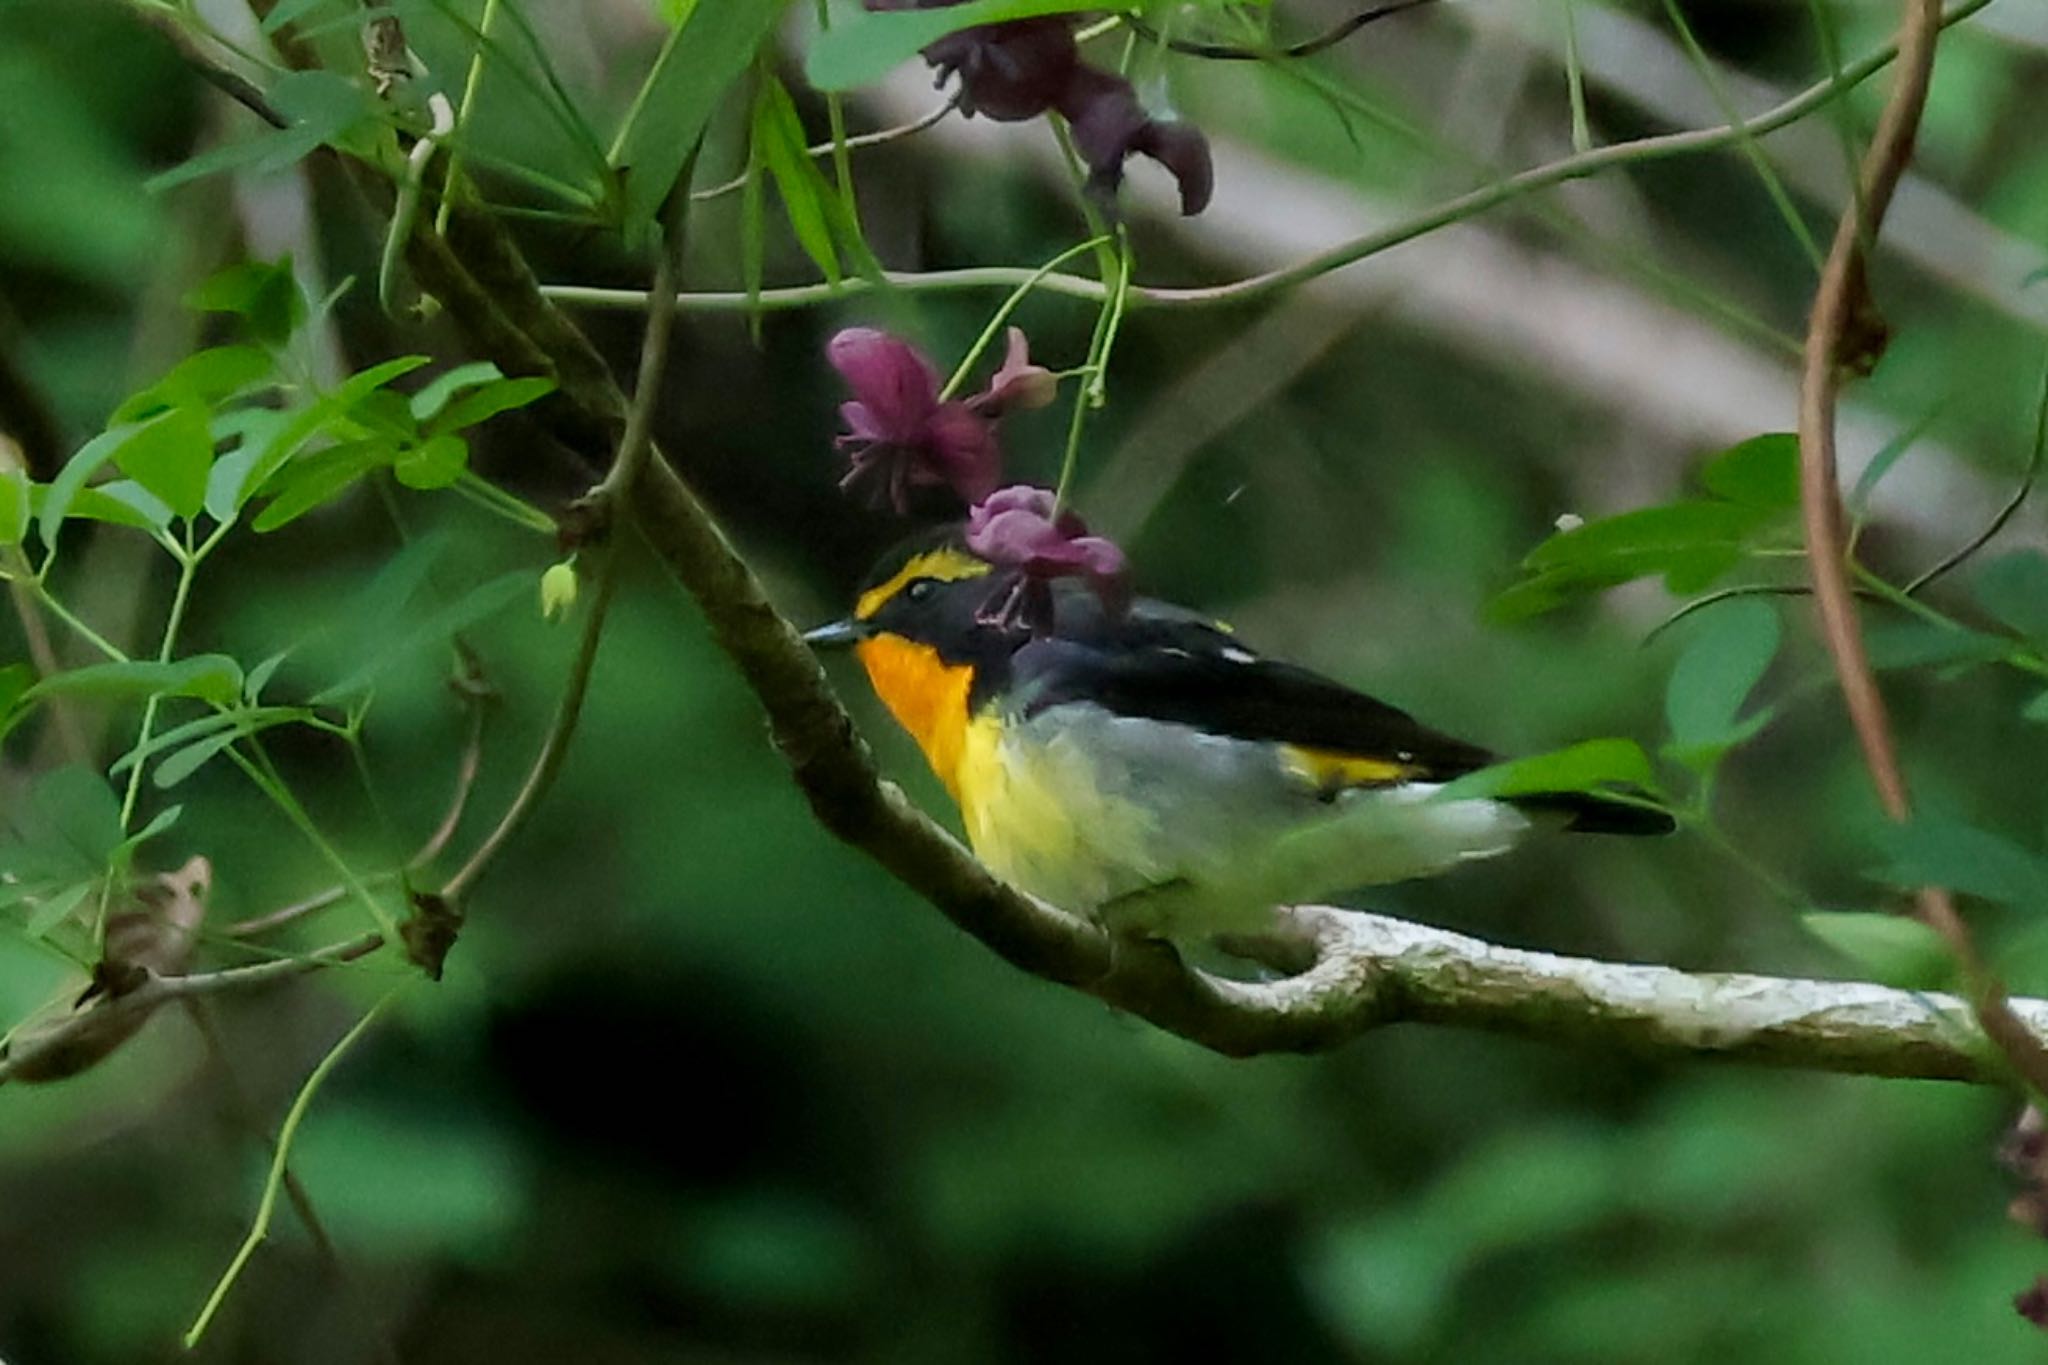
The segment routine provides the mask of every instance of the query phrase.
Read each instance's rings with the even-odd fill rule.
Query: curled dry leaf
[[[196,855],[179,869],[154,877],[137,888],[133,907],[109,918],[103,958],[71,1010],[19,1029],[10,1043],[7,1055],[16,1059],[11,1079],[32,1083],[59,1080],[82,1073],[112,1054],[140,1030],[154,1009],[123,1011],[80,1025],[80,1016],[103,1012],[106,1005],[157,977],[179,975],[188,963],[211,888],[212,869],[208,859]]]

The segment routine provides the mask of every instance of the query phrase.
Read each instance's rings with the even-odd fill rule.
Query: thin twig
[[[167,1002],[205,995],[241,992],[261,988],[324,968],[341,965],[368,956],[383,945],[382,935],[372,933],[298,956],[203,973],[171,976],[153,975],[136,988],[117,996],[99,998],[64,1022],[39,1035],[33,1047],[11,1051],[0,1062],[0,1085],[22,1069],[32,1069],[39,1059],[62,1048],[78,1036],[101,1025],[104,1021],[150,1012]]]
[[[630,523],[632,499],[649,460],[675,316],[674,297],[684,242],[684,219],[689,200],[686,189],[696,152],[692,149],[657,235],[653,296],[642,344],[635,393],[613,465],[588,497],[606,530]],[[465,863],[442,888],[442,895],[451,902],[459,900],[529,817],[558,774],[574,735],[618,576],[617,548],[609,543],[599,548],[593,597],[555,718],[523,785],[498,822]]]
[[[2044,366],[2038,389],[2034,434],[2027,464],[2016,487],[1994,515],[1976,535],[1904,585],[1900,591],[1910,597],[1966,562],[2001,532],[2026,502],[2048,455],[2048,366]]]
[[[1220,284],[1194,287],[1130,286],[1126,305],[1133,309],[1163,309],[1228,305],[1262,299],[1530,194],[1625,166],[1719,149],[1791,125],[1881,71],[1900,56],[1896,40],[1844,68],[1839,78],[1830,77],[1737,127],[1730,124],[1615,143],[1534,167],[1439,203],[1404,220],[1337,245],[1287,267]],[[740,311],[753,307],[778,310],[844,300],[877,287],[865,278],[849,278],[836,288],[825,284],[762,290],[754,300],[742,291],[683,294],[676,306],[685,311]],[[987,267],[934,272],[889,272],[883,277],[889,286],[907,293],[987,288],[1012,289],[1033,273],[1027,268]],[[544,295],[554,302],[582,307],[631,309],[647,307],[646,292],[567,285],[543,286]],[[1099,303],[1108,293],[1102,281],[1056,272],[1038,283],[1047,292]],[[1962,0],[1939,19],[1945,29],[1982,9],[1992,0]]]
[[[1124,25],[1147,41],[1161,44],[1173,52],[1212,60],[1247,61],[1307,58],[1338,44],[1373,22],[1428,4],[1434,0],[1396,0],[1390,3],[1356,13],[1317,36],[1277,48],[1259,48],[1165,37],[1137,15],[1122,15]]]
[[[843,145],[849,151],[886,144],[926,130],[941,122],[956,106],[955,100],[949,99],[926,114],[901,125],[869,133],[849,136]],[[738,191],[744,187],[748,178],[744,173],[718,185],[690,193],[691,201],[699,203],[712,201]],[[831,140],[806,148],[806,154],[813,159],[826,159],[835,156],[835,145]]]
[[[1839,221],[1817,288],[1804,354],[1799,419],[1802,519],[1823,638],[1880,803],[1891,820],[1905,823],[1911,816],[1910,798],[1885,706],[1862,635],[1850,585],[1847,526],[1839,489],[1835,443],[1835,418],[1844,369],[1867,368],[1882,348],[1882,325],[1870,296],[1865,242],[1875,241],[1897,186],[1910,161],[1931,78],[1942,17],[1939,0],[1906,0],[1899,42],[1900,69],[1864,163],[1860,202],[1852,202]],[[1916,895],[1919,917],[1943,937],[1965,975],[1979,1022],[2013,1067],[2037,1091],[2048,1092],[2048,1052],[2013,1012],[2001,985],[1991,977],[1968,929],[1945,888],[1928,885]]]

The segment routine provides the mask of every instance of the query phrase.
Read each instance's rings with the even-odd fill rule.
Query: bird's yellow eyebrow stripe
[[[988,562],[954,548],[944,547],[914,556],[887,581],[861,594],[856,602],[855,619],[865,620],[871,617],[899,592],[915,579],[928,578],[943,581],[955,581],[983,576],[993,569]]]

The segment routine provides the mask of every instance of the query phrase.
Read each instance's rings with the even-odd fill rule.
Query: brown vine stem
[[[1906,0],[1898,45],[1899,71],[1862,168],[1860,202],[1852,202],[1838,224],[1817,289],[1804,348],[1799,423],[1802,514],[1820,628],[1873,785],[1889,819],[1903,823],[1911,817],[1911,802],[1886,709],[1862,635],[1849,578],[1849,541],[1837,474],[1835,419],[1844,370],[1867,371],[1882,351],[1886,332],[1869,290],[1867,246],[1875,241],[1897,185],[1910,162],[1929,87],[1943,18],[1939,0]],[[1947,889],[1929,885],[1916,894],[1918,916],[1944,939],[1963,971],[1979,1023],[2018,1073],[2037,1091],[2048,1093],[2048,1053],[2014,1013],[2001,985],[1989,972]]]

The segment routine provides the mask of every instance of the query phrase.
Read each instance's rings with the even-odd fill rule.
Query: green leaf
[[[248,671],[244,688],[244,699],[253,706],[260,701],[260,695],[277,670],[291,654],[286,650],[270,655]]]
[[[252,337],[267,347],[281,347],[306,318],[306,302],[297,280],[292,258],[288,255],[273,262],[245,262],[220,271],[186,295],[185,304],[196,311],[229,313],[240,317]]]
[[[1703,488],[1730,502],[1770,510],[1796,509],[1800,502],[1798,440],[1792,433],[1775,433],[1750,438],[1718,454],[1703,467],[1700,477]]]
[[[98,883],[94,881],[72,885],[45,897],[28,919],[25,932],[30,939],[41,939],[63,922],[83,904],[87,897],[97,889]]]
[[[1874,668],[1885,670],[1938,665],[1993,663],[2010,655],[2015,648],[2010,640],[1965,628],[1915,619],[1872,623],[1865,631],[1866,648]]]
[[[820,91],[841,91],[875,83],[895,67],[946,34],[971,26],[1047,15],[1129,7],[1103,4],[1098,0],[973,0],[947,8],[872,12],[860,10],[836,19],[830,29],[817,35],[805,64],[807,80]]]
[[[130,478],[108,482],[86,491],[73,505],[73,516],[134,524],[106,504],[116,504],[133,514],[134,521],[160,531],[168,527],[176,513],[172,507],[140,483]]]
[[[432,423],[434,433],[455,431],[476,425],[502,412],[522,407],[553,391],[557,386],[553,380],[540,377],[498,379],[458,398],[447,406]]]
[[[157,765],[152,779],[156,787],[167,790],[179,784],[243,737],[246,731],[239,726],[224,732],[196,741],[170,754]]]
[[[1486,609],[1490,620],[1517,620],[1552,609],[1574,597],[1644,577],[1661,576],[1672,592],[1689,593],[1705,589],[1737,565],[1757,535],[1781,519],[1778,511],[1726,502],[1694,499],[1640,509],[1558,532],[1535,547],[1522,562],[1530,576],[1497,595]]]
[[[167,528],[174,514],[170,508],[131,480],[117,480],[97,487],[81,489],[71,504],[69,518],[121,525],[145,530],[160,531]]]
[[[459,365],[437,376],[411,396],[409,403],[412,416],[418,423],[426,423],[439,413],[458,392],[504,378],[501,370],[493,363],[485,361]]]
[[[683,22],[670,33],[611,150],[610,163],[625,177],[624,231],[629,240],[640,241],[670,193],[715,108],[774,35],[787,0],[698,0]]]
[[[49,486],[38,515],[38,531],[45,548],[52,551],[56,550],[59,527],[70,513],[72,505],[91,477],[110,460],[138,428],[132,425],[120,425],[112,428],[89,441],[69,459]]]
[[[181,517],[192,519],[202,510],[215,446],[203,409],[181,406],[167,411],[141,425],[129,440],[117,447],[113,458],[120,469]]]
[[[1972,588],[1978,601],[1988,613],[2026,638],[2037,641],[2048,641],[2048,556],[2036,550],[2014,552],[1988,561],[1973,575]]]
[[[62,846],[84,868],[96,871],[103,869],[122,838],[119,801],[105,780],[84,765],[70,765],[47,772],[33,784],[27,803],[34,821],[44,836]]]
[[[5,731],[4,719],[35,681],[34,670],[26,663],[15,663],[0,667],[0,731]]]
[[[1801,915],[1801,924],[1817,938],[1858,965],[1879,982],[1905,989],[1927,990],[1940,988],[1954,976],[1952,957],[1940,935],[1924,923],[1902,914],[1815,911]]]
[[[365,655],[348,675],[310,698],[315,705],[334,703],[366,688],[387,666],[414,649],[448,640],[467,627],[501,609],[530,590],[532,577],[526,572],[514,571],[483,584],[405,631],[386,630],[371,640]]]
[[[29,481],[25,472],[17,468],[0,468],[0,547],[20,545],[25,538],[30,522],[30,496]]]
[[[1783,636],[1780,615],[1773,606],[1755,598],[1737,598],[1705,611],[1672,671],[1666,694],[1666,715],[1676,755],[1691,765],[1707,766],[1729,748],[1751,736],[1768,721],[1768,710],[1738,721],[1739,711],[1774,659]]]
[[[299,161],[323,144],[337,142],[357,125],[377,118],[378,108],[368,92],[342,76],[325,70],[290,71],[271,84],[268,101],[289,120],[289,126],[235,141],[200,154],[145,182],[145,189],[156,194],[184,183],[226,170],[247,169],[259,173],[280,170]]]
[[[2003,836],[1956,821],[1923,816],[1903,826],[1888,826],[1879,839],[1879,852],[1885,861],[1870,874],[1881,883],[1908,890],[1933,885],[1989,901],[2025,909],[2048,907],[2048,863]]]
[[[270,353],[253,346],[231,345],[204,349],[189,356],[153,384],[129,398],[117,408],[109,424],[141,421],[173,407],[206,408],[271,378],[276,364]]]
[[[160,811],[138,831],[124,839],[114,852],[114,860],[124,862],[141,845],[169,830],[181,818],[184,807],[180,805],[172,805]]]
[[[389,448],[380,438],[337,445],[290,464],[273,480],[273,496],[251,524],[257,533],[271,532],[336,498],[368,472],[383,463]]]
[[[1647,755],[1636,741],[1620,738],[1590,740],[1559,750],[1492,765],[1447,784],[1431,799],[1442,800],[1598,791],[1611,785],[1655,790],[1656,778]]]
[[[239,665],[227,655],[205,654],[165,663],[150,661],[113,662],[67,670],[36,683],[21,696],[24,705],[52,696],[74,696],[101,699],[139,699],[155,695],[193,698],[225,706],[239,698],[243,680]]]
[[[467,467],[468,445],[460,436],[441,434],[401,451],[392,466],[394,477],[404,486],[418,490],[431,490],[447,487],[459,478]]]
[[[795,103],[780,81],[765,72],[759,80],[753,113],[750,156],[758,152],[763,165],[774,178],[790,224],[799,244],[835,288],[842,280],[841,262],[833,240],[830,217],[835,192],[825,181],[807,150],[807,141]]]

